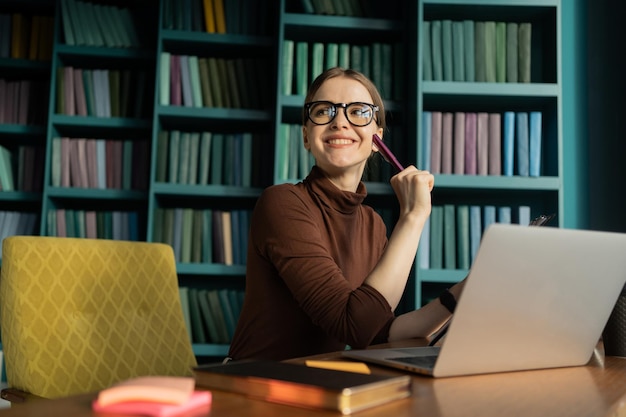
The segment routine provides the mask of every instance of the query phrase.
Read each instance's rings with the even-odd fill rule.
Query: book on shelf
[[[481,206],[475,205],[471,205],[469,208],[469,219],[470,229],[469,233],[470,245],[470,264],[473,262],[479,249],[483,230],[482,223],[482,219]]]
[[[463,204],[456,206],[456,221],[457,237],[456,241],[457,245],[457,268],[462,269],[469,269],[471,260],[470,255],[470,210],[468,205]]]
[[[471,112],[467,112],[465,115],[465,155],[464,166],[466,175],[477,175],[477,169],[477,113]]]
[[[496,82],[506,82],[506,63],[507,59],[506,48],[506,23],[499,21],[495,23],[495,50],[496,72]]]
[[[529,114],[529,176],[541,176],[542,141],[542,113],[539,111],[531,111]]]
[[[465,112],[454,112],[453,129],[453,174],[462,175],[465,173],[465,168],[464,164],[465,160]]]
[[[475,55],[474,59],[475,63],[475,82],[487,82],[486,71],[487,71],[486,38],[485,22],[481,21],[474,21],[474,47]]]
[[[454,117],[452,112],[442,112],[441,133],[441,155],[440,172],[443,174],[452,174],[453,170],[453,122]]]
[[[485,82],[497,82],[497,73],[496,75],[497,67],[496,44],[496,21],[486,21],[484,24],[484,40],[485,44],[484,48],[485,58]]]
[[[441,49],[442,59],[443,81],[454,81],[454,62],[453,39],[453,25],[451,20],[447,19],[443,19],[441,22]]]
[[[446,269],[456,269],[457,242],[456,237],[457,230],[456,217],[456,207],[452,204],[443,204],[443,244],[444,256],[443,267]]]
[[[442,139],[442,111],[431,111],[431,122],[430,151],[431,149],[430,158],[430,173],[437,174],[441,173],[441,161]]]
[[[463,38],[464,42],[463,46],[464,52],[464,66],[465,72],[464,77],[466,82],[475,82],[475,40],[474,21],[466,18],[463,22]]]
[[[465,51],[464,28],[464,23],[461,21],[452,21],[452,44],[453,66],[453,80],[458,82],[467,81],[465,77],[466,72],[465,67]]]
[[[429,263],[431,269],[442,269],[444,264],[443,255],[443,248],[444,216],[443,207],[438,205],[433,205],[431,210],[430,221],[430,256]]]
[[[244,361],[218,365],[204,365],[193,368],[197,385],[204,388],[224,390],[245,395],[257,399],[300,407],[338,411],[345,415],[410,396],[411,380],[408,375],[395,376],[376,374],[367,374],[311,367],[304,365],[272,361]]]
[[[442,48],[443,44],[442,35],[442,20],[432,20],[430,23],[431,32],[430,34],[431,46],[432,78],[433,81],[444,81],[443,58],[443,53]]]
[[[514,172],[514,160],[515,138],[515,112],[511,111],[505,111],[503,115],[502,146],[503,155],[502,162],[503,175],[508,176],[512,176]]]
[[[518,24],[518,82],[523,83],[531,83],[531,46],[532,24],[528,22],[523,22]]]
[[[518,22],[507,22],[506,25],[506,81],[512,83],[518,82]]]
[[[221,344],[220,333],[218,329],[217,318],[214,314],[208,294],[209,290],[205,289],[199,289],[195,291],[198,299],[197,301],[200,309],[200,325],[204,325],[205,338],[205,342],[208,343]]]
[[[502,153],[501,149],[502,145],[501,138],[501,113],[488,113],[488,175],[501,175],[502,171],[501,163],[502,159]]]
[[[529,120],[527,112],[516,112],[516,118],[515,122],[516,130],[516,139],[515,150],[517,154],[517,174],[521,176],[529,176]]]

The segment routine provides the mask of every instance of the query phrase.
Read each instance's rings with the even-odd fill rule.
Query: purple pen
[[[376,133],[373,136],[373,141],[378,148],[383,158],[388,162],[395,167],[398,172],[402,171],[404,168],[397,159],[387,146],[383,143],[380,137]]]

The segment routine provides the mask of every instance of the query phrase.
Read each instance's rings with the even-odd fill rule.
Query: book
[[[441,163],[440,172],[443,174],[452,174],[453,158],[453,119],[454,117],[452,112],[442,112],[442,123],[441,146]]]
[[[444,215],[442,206],[433,205],[431,210],[430,221],[430,261],[429,259],[430,269],[439,269],[443,268],[443,245]]]
[[[452,45],[453,67],[453,81],[460,81],[458,82],[466,81],[465,76],[466,71],[465,68],[465,56],[464,27],[464,23],[461,21],[452,21]]]
[[[431,155],[431,143],[432,115],[430,111],[422,111],[422,136],[420,148],[419,163],[419,168],[425,170],[430,171],[431,163],[430,165]]]
[[[422,79],[425,81],[430,81],[433,79],[432,66],[431,34],[431,25],[430,21],[424,21],[422,25],[422,46],[423,50],[422,59],[423,59],[422,66]]]
[[[456,207],[456,223],[457,237],[456,241],[457,245],[456,252],[457,250],[457,267],[461,269],[469,269],[470,265],[470,209],[468,205],[463,204]]]
[[[308,71],[309,67],[308,62],[308,43],[303,41],[295,43],[295,67],[294,71],[295,83],[295,94],[305,96],[309,85]]]
[[[515,112],[511,111],[505,111],[503,117],[503,125],[502,140],[503,156],[502,163],[503,175],[508,176],[512,176],[514,171],[514,154],[515,132]]]
[[[495,48],[496,74],[496,82],[506,82],[506,62],[507,58],[506,49],[506,23],[498,21],[495,25],[495,41],[496,39]]]
[[[453,36],[452,21],[448,19],[441,20],[441,47],[442,59],[443,81],[453,81],[454,68],[453,67],[454,64],[453,59],[454,54],[453,47]]]
[[[464,65],[465,73],[464,77],[466,82],[475,82],[475,44],[474,21],[469,19],[465,19],[467,20],[463,20],[464,56],[465,61]]]
[[[516,140],[515,149],[517,156],[517,169],[516,173],[521,176],[529,176],[529,131],[528,112],[516,112]]]
[[[529,176],[540,176],[541,174],[542,139],[542,113],[538,111],[531,111],[529,115]]]
[[[464,165],[465,159],[465,112],[454,112],[453,129],[453,165],[452,174],[463,175],[465,169]]]
[[[515,83],[518,81],[518,24],[515,22],[507,22],[506,25],[506,82]]]
[[[476,135],[477,113],[467,112],[465,118],[465,160],[464,162],[466,175],[475,175],[477,172],[477,140]]]
[[[485,56],[485,82],[496,82],[497,78],[496,74],[497,70],[496,45],[496,21],[486,21],[484,24],[484,36],[485,46],[484,50]]]
[[[501,164],[502,156],[501,149],[501,113],[489,113],[488,118],[488,175],[502,175]]]
[[[442,138],[442,111],[431,111],[431,118],[430,155],[430,173],[437,174],[441,173],[441,160]]]
[[[532,27],[531,23],[525,22],[518,24],[518,82],[523,83],[531,83],[531,37]]]
[[[197,386],[210,389],[217,389],[241,394],[261,400],[300,407],[338,411],[345,415],[410,396],[411,390],[411,378],[407,375],[399,375],[366,374],[330,369],[326,369],[291,363],[274,361],[246,361],[217,365],[202,365],[193,369]]]
[[[476,133],[476,146],[477,174],[480,175],[488,175],[489,150],[488,123],[488,112],[480,112],[477,114]]]
[[[471,205],[469,209],[470,245],[470,263],[474,263],[473,262],[479,249],[482,235],[482,228],[481,207],[477,205]]]
[[[456,252],[457,248],[456,235],[456,207],[452,204],[444,204],[443,209],[443,230],[444,266],[445,269],[456,269]]]
[[[485,26],[485,22],[481,21],[476,21],[474,25],[474,42],[475,60],[475,82],[486,82],[486,55]]]
[[[442,28],[442,20],[433,20],[430,24],[431,29],[430,40],[431,38],[432,70],[432,81],[443,81],[444,77],[443,72]]]

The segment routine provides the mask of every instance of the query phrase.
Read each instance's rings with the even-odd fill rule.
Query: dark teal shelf
[[[469,271],[465,270],[439,269],[420,269],[419,272],[420,280],[423,284],[424,282],[433,283],[455,283],[460,281],[466,277]]]
[[[15,141],[22,141],[26,137],[44,137],[46,133],[46,128],[42,126],[25,125],[11,124],[0,124],[0,138],[5,139],[11,139]]]
[[[48,187],[46,193],[47,197],[52,198],[82,199],[87,200],[115,200],[138,201],[147,199],[147,192],[141,191],[133,191],[114,189],[101,189],[79,188],[53,187]]]
[[[66,57],[74,57],[82,59],[97,58],[115,59],[130,60],[153,60],[155,59],[153,50],[126,48],[94,47],[92,46],[78,46],[62,44],[56,44],[56,52],[61,58]]]
[[[180,197],[209,197],[213,196],[222,198],[226,196],[231,197],[245,197],[256,198],[262,193],[262,188],[254,188],[238,186],[216,185],[190,185],[182,184],[160,183],[154,183],[152,189],[155,195],[160,195],[165,196],[170,195]]]
[[[42,198],[42,194],[40,193],[29,192],[15,191],[0,191],[0,202],[35,202],[33,203],[41,202]]]
[[[194,354],[197,356],[226,357],[229,349],[229,345],[204,344],[193,344],[192,346]]]
[[[548,191],[559,191],[562,185],[561,180],[557,177],[532,177],[510,176],[481,176],[436,174],[435,177],[435,188],[467,188],[476,190],[480,189],[503,190],[521,190]]]
[[[188,263],[177,263],[177,273],[185,275],[208,275],[231,276],[241,276],[245,275],[246,268],[245,265],[236,265],[214,264]]]

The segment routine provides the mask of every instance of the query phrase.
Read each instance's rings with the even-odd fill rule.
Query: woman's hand
[[[398,199],[400,208],[400,215],[406,214],[415,213],[421,216],[428,217],[431,211],[431,192],[434,186],[434,176],[428,171],[418,170],[415,166],[411,165],[396,175],[391,178],[391,185]]]

